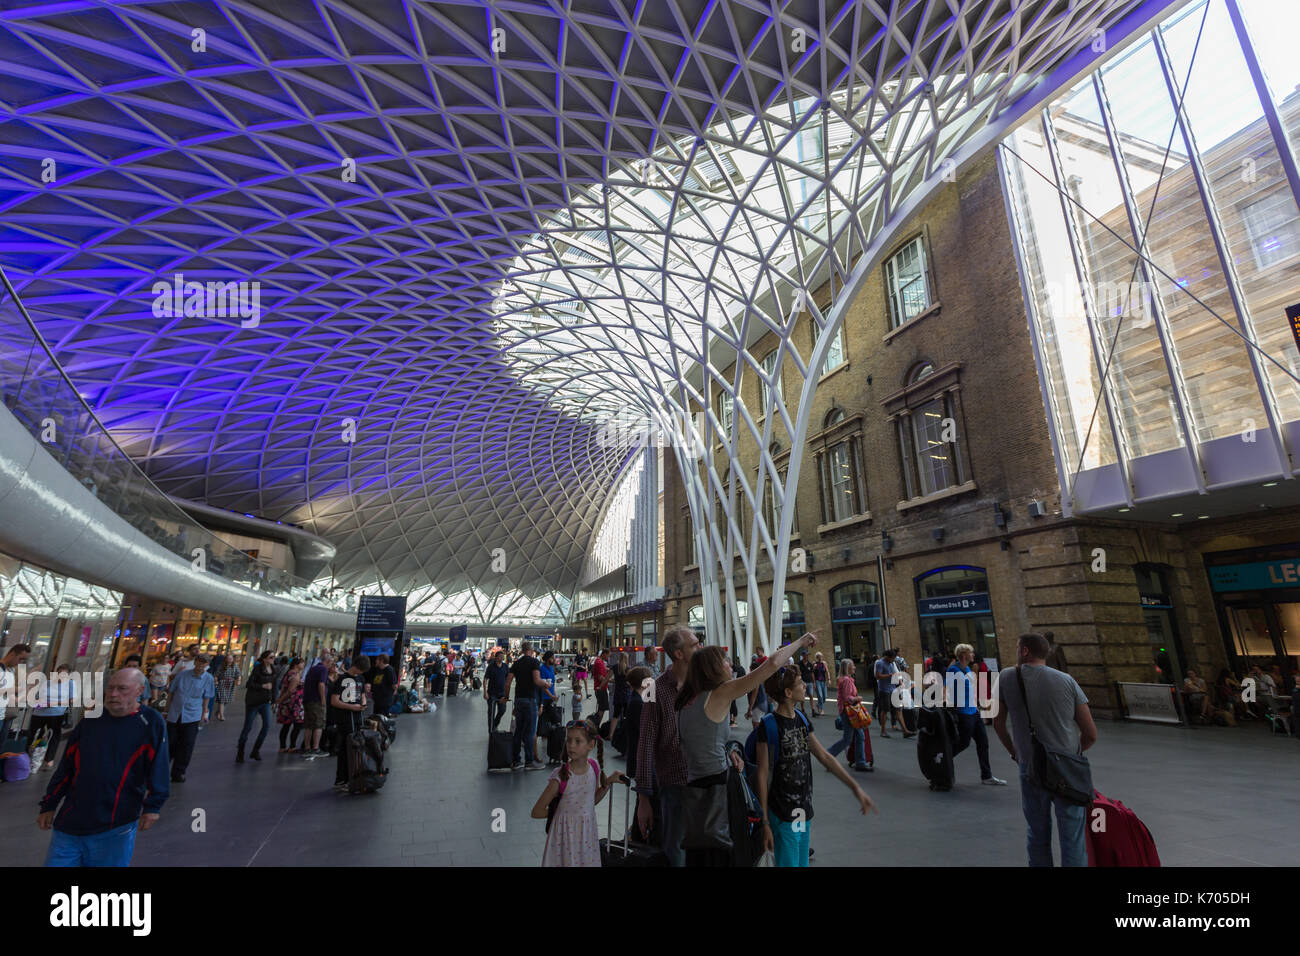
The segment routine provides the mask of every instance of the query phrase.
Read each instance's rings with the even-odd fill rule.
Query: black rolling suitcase
[[[957,736],[956,722],[952,712],[945,708],[924,707],[916,710],[918,731],[917,754],[922,773],[930,781],[930,790],[943,791],[951,790],[954,783],[953,750]]]
[[[544,706],[545,726],[542,733],[546,740],[547,759],[553,763],[563,762],[565,756],[567,731],[563,718],[563,704],[564,696],[562,692],[555,701],[547,702]]]
[[[459,683],[459,676],[453,671],[446,678],[448,696],[456,696]]]
[[[620,783],[625,793],[625,809],[624,836],[621,843],[613,839],[613,802],[620,785],[616,784],[607,795],[608,804],[607,836],[599,840],[602,867],[629,867],[640,868],[667,867],[668,861],[666,855],[656,847],[632,843],[630,821],[631,789],[630,782],[625,776]]]
[[[348,792],[354,794],[375,792],[385,784],[388,770],[384,767],[382,738],[380,732],[373,730],[359,730],[345,737],[348,750]]]
[[[558,763],[563,761],[565,755],[566,739],[566,729],[562,726],[552,726],[549,731],[546,738],[547,742],[547,754],[548,760]]]
[[[490,702],[488,708],[488,725],[489,729],[487,766],[488,772],[503,773],[510,773],[512,764],[513,731],[498,731],[492,729],[492,714],[495,704]],[[514,723],[512,718],[511,727]]]

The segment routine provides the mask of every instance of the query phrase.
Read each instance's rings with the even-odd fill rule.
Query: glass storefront
[[[1204,558],[1228,655],[1232,668],[1242,675],[1253,663],[1266,667],[1280,663],[1285,674],[1288,665],[1300,665],[1300,544],[1205,554]]]
[[[970,566],[950,566],[931,570],[914,579],[923,652],[925,657],[941,654],[950,658],[954,647],[959,644],[967,644],[995,670],[999,665],[995,626],[988,590],[988,578],[984,569]]]
[[[33,649],[27,665],[32,669],[50,671],[60,664],[66,664],[75,671],[97,671],[106,666],[116,630],[122,598],[121,594],[25,564],[7,555],[0,556],[0,648],[26,642]]]
[[[861,681],[862,667],[874,656],[878,656],[884,650],[878,585],[867,581],[849,581],[831,590],[830,595],[833,655],[837,666],[840,659],[849,658],[857,662]]]
[[[350,646],[350,631],[312,631],[279,625],[270,625],[156,603],[124,604],[125,595],[31,566],[0,553],[0,649],[24,642],[32,646],[29,669],[50,670],[63,663],[75,671],[101,672],[121,667],[130,655],[141,654],[145,671],[161,660],[194,645],[211,656],[229,653],[245,668],[255,650],[299,651],[300,656],[319,646]]]

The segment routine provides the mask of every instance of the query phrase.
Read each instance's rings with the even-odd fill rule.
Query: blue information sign
[[[991,613],[990,597],[986,592],[930,598],[918,599],[918,610],[920,618],[948,616],[966,616],[983,615]]]
[[[1213,590],[1221,592],[1281,588],[1300,588],[1300,560],[1278,560],[1211,567],[1208,570]]]
[[[832,609],[832,621],[838,623],[879,621],[881,616],[879,604],[867,604],[865,605],[857,605],[836,607]]]

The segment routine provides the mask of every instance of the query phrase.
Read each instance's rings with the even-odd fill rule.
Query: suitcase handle
[[[625,857],[629,851],[630,837],[630,813],[631,781],[625,776],[616,782],[626,785],[624,833],[623,848]],[[615,844],[612,828],[614,797],[613,786],[607,795],[609,803],[607,809],[607,838],[611,847]]]

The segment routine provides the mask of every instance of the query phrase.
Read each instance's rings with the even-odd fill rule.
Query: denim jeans
[[[852,763],[856,766],[865,765],[865,745],[864,730],[857,728],[853,728],[846,714],[842,712],[839,715],[842,725],[842,738],[828,749],[832,756],[836,757],[847,749],[849,750]]]
[[[138,820],[98,834],[86,835],[73,835],[54,829],[44,865],[48,867],[127,867],[131,861]]]
[[[989,759],[989,743],[986,729],[979,713],[971,714],[956,713],[956,718],[959,731],[959,736],[953,751],[953,757],[967,748],[973,739],[975,743],[980,770],[981,780],[987,780],[993,776]]]
[[[262,745],[268,733],[271,720],[271,705],[269,701],[260,705],[247,706],[244,724],[238,742],[238,746],[241,750],[245,747],[254,720],[257,716],[261,715],[261,729],[253,747],[253,752],[259,752]]]
[[[827,686],[827,682],[823,680],[819,680],[814,683],[816,688],[815,692],[819,710],[824,711],[828,695]]]
[[[1051,845],[1051,814],[1054,806],[1061,853],[1061,867],[1087,867],[1086,834],[1086,807],[1072,804],[1058,797],[1053,796],[1033,782],[1023,766],[1020,772],[1023,811],[1027,824],[1027,853],[1030,867],[1051,867],[1053,863]]]
[[[663,828],[661,848],[666,855],[670,867],[682,867],[686,865],[685,853],[681,846],[684,833],[684,816],[682,810],[682,801],[684,786],[661,786],[656,793],[660,803],[661,822]]]
[[[534,748],[538,719],[538,704],[535,698],[516,699],[514,713],[516,724],[512,745],[513,763],[534,763]]]
[[[499,730],[499,724],[506,711],[506,702],[504,698],[500,697],[490,697],[489,704],[491,711],[491,727],[494,732]]]

